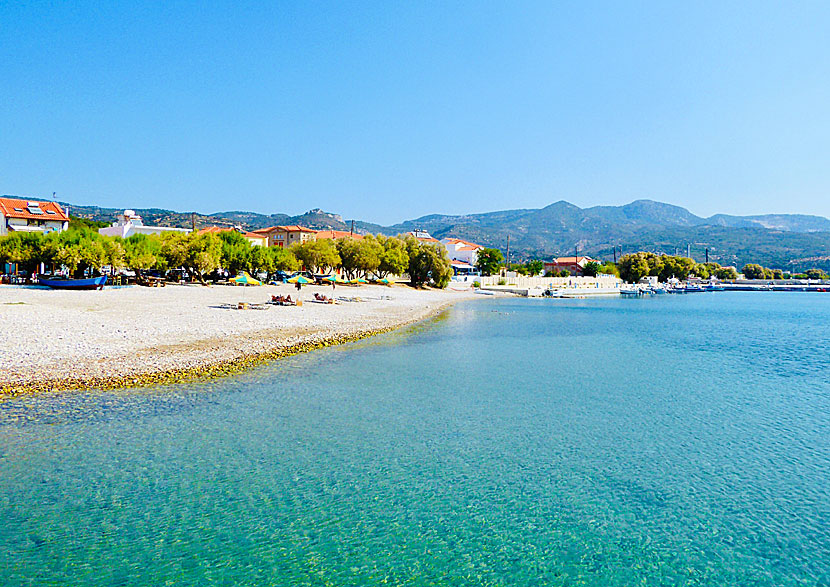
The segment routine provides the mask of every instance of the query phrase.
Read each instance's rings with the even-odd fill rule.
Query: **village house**
[[[133,210],[128,209],[118,216],[116,221],[111,226],[98,229],[99,234],[106,236],[117,236],[125,239],[135,234],[156,235],[160,235],[169,232],[180,232],[187,233],[191,230],[184,228],[179,228],[144,225],[142,217]]]
[[[44,202],[3,197],[0,200],[0,236],[4,236],[12,232],[37,232],[41,233],[58,232],[69,229],[69,214],[63,210],[59,204],[52,202]]]
[[[267,241],[267,246],[277,246],[282,248],[286,248],[298,243],[303,243],[316,238],[316,232],[312,229],[296,225],[288,225],[286,226],[274,226],[255,230],[254,233],[262,237],[265,237]]]
[[[268,246],[268,238],[257,233],[246,231],[240,227],[224,227],[212,226],[198,230],[198,234],[204,234],[208,233],[217,235],[224,232],[234,231],[240,233],[252,246]]]
[[[545,274],[553,272],[560,272],[567,269],[571,276],[584,276],[584,267],[589,263],[598,261],[586,256],[571,256],[569,257],[560,257],[555,259],[551,262],[544,262],[544,270]]]
[[[477,261],[478,253],[485,247],[462,239],[449,237],[442,239],[441,242],[447,250],[449,256],[451,260],[452,267],[455,275],[468,275],[479,274],[475,266]]]

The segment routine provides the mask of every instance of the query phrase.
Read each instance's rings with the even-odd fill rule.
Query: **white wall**
[[[141,226],[130,224],[118,225],[98,229],[99,234],[106,236],[118,236],[124,238],[128,238],[134,234],[143,234],[150,235],[155,234],[159,235],[168,232],[179,232],[190,233],[189,229],[163,227]]]
[[[504,278],[497,275],[495,276],[484,276],[475,279],[483,286],[498,285],[500,280],[504,280],[506,285],[513,285],[519,288],[540,288],[544,289],[551,288],[617,288],[621,285],[622,281],[618,278],[611,276],[583,277],[558,277],[554,278],[538,277],[528,277],[520,276]]]

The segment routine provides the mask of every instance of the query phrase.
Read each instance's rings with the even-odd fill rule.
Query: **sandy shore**
[[[291,285],[253,287],[174,285],[163,288],[132,287],[79,292],[0,286],[0,315],[3,327],[0,331],[0,391],[7,395],[42,390],[94,387],[119,387],[221,375],[266,360],[386,331],[433,316],[457,300],[475,297],[473,293],[376,286],[338,287],[334,294],[364,300],[330,305],[310,302],[315,291],[331,296],[332,288],[311,286],[302,288],[303,307],[272,306],[262,310],[235,310],[237,302],[264,303],[273,294],[297,294]]]

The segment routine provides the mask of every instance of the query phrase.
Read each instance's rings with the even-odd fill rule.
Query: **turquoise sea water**
[[[830,585],[830,296],[824,294],[724,292],[639,300],[483,300],[457,305],[439,320],[361,342],[285,359],[234,377],[206,384],[22,398],[0,404],[0,585],[734,585],[749,586]]]

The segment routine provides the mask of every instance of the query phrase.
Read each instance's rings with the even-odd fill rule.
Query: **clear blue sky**
[[[56,191],[60,200],[117,207],[160,207],[207,212],[238,209],[297,214],[313,207],[386,224],[430,213],[460,213],[543,206],[563,198],[582,207],[650,198],[686,206],[696,214],[787,212],[830,214],[830,2],[414,2],[262,2],[59,2],[17,3],[0,3],[0,193],[45,197]]]

